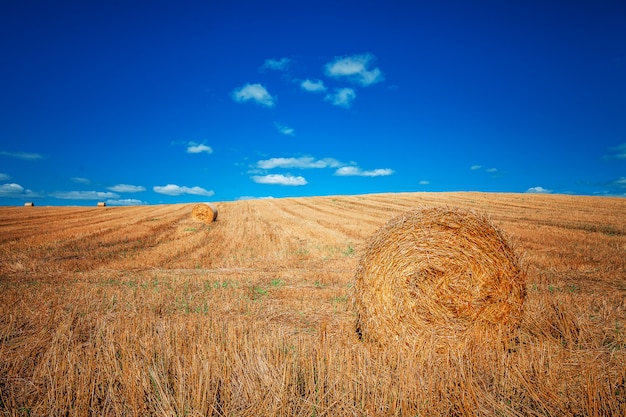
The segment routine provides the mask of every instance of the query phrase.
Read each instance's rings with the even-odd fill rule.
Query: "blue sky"
[[[2,1],[0,12],[0,206],[32,201],[37,205],[95,205],[98,200],[113,205],[146,204],[413,191],[534,192],[626,196],[626,4],[622,1],[301,1],[52,1]]]

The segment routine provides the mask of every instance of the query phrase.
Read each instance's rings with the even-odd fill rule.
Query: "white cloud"
[[[116,199],[120,197],[119,195],[112,192],[85,191],[84,191],[69,191],[65,192],[58,192],[51,194],[52,197],[60,199],[73,200],[97,200]]]
[[[419,181],[419,184],[422,185],[429,185],[430,183],[431,182],[426,180],[423,180]]]
[[[494,174],[498,172],[498,169],[496,168],[484,168],[484,170],[482,165],[472,165],[470,168],[470,170],[475,171],[482,170],[485,172],[489,173]]]
[[[277,128],[279,132],[285,135],[291,136],[295,136],[295,130],[292,128],[282,125],[279,123],[275,122],[274,124],[276,128]]]
[[[291,62],[292,61],[288,58],[285,57],[277,60],[275,59],[266,59],[261,69],[267,69],[272,70],[283,71],[287,70]]]
[[[363,170],[355,165],[347,165],[333,158],[318,159],[308,156],[303,157],[273,158],[258,161],[254,170],[249,171],[249,173],[261,173],[264,171],[278,168],[287,169],[325,169],[329,168],[336,169],[334,175],[339,176],[352,176],[373,177],[393,175],[394,171],[387,168],[383,169]],[[302,177],[294,177],[290,175],[285,176],[281,175],[259,175],[252,177],[255,182],[264,183],[280,183],[284,185],[302,185],[306,184],[306,180]]]
[[[374,55],[369,54],[354,55],[346,57],[338,57],[333,61],[325,65],[325,74],[330,77],[337,78],[346,78],[350,81],[364,86],[368,86],[383,81],[384,77],[379,68],[375,68],[369,69],[370,65],[375,59]]]
[[[626,159],[626,142],[622,144],[611,148],[610,149],[610,150],[615,153],[611,157],[618,159]]]
[[[34,193],[30,190],[26,189],[20,185],[16,183],[9,183],[0,185],[0,198],[34,198],[39,196]]]
[[[210,154],[213,152],[212,148],[204,144],[199,144],[195,142],[189,142],[187,149],[187,153],[197,154],[200,153],[204,152]]]
[[[331,168],[338,167],[342,165],[340,162],[332,158],[327,158],[318,160],[312,157],[300,157],[298,158],[273,158],[266,160],[261,160],[257,162],[257,167],[263,169],[286,168],[299,168],[303,169],[318,168]]]
[[[326,88],[322,80],[314,80],[306,79],[300,84],[302,89],[306,91],[315,93],[324,92],[326,91]]]
[[[109,187],[107,187],[107,189],[115,192],[124,193],[133,193],[146,191],[146,188],[142,186],[131,185],[127,184],[117,184],[117,185]]]
[[[147,204],[147,203],[141,200],[135,199],[119,199],[115,200],[107,200],[106,203],[107,205],[126,206],[143,205]]]
[[[0,195],[11,194],[19,194],[25,192],[24,188],[20,185],[15,183],[11,183],[7,184],[4,184],[0,185]]]
[[[91,183],[92,182],[88,179],[80,177],[73,177],[72,176],[71,181],[79,184],[83,184],[87,185]]]
[[[615,187],[622,188],[626,188],[626,177],[621,177],[621,178],[613,182],[613,184]]]
[[[340,168],[336,170],[335,175],[340,176],[357,176],[362,172],[361,169],[355,166],[346,166]]]
[[[45,158],[42,155],[35,153],[18,152],[14,152],[0,151],[0,155],[1,155],[14,158],[28,160],[36,160]]]
[[[373,170],[365,171],[360,168],[356,166],[346,166],[340,168],[336,170],[335,175],[340,176],[362,176],[367,177],[388,176],[393,174],[395,172],[391,169],[377,169]]]
[[[356,97],[355,91],[351,88],[341,88],[339,89],[335,89],[333,94],[328,94],[325,98],[326,101],[330,101],[333,105],[341,107],[348,108],[351,106],[352,102]]]
[[[355,165],[345,166],[347,165],[333,158],[316,159],[307,155],[306,157],[276,158],[272,158],[265,160],[261,160],[257,162],[256,166],[259,170],[269,170],[278,168],[289,169],[287,168],[304,169],[314,169],[337,168],[334,175],[339,176],[353,176],[372,177],[393,175],[394,171],[387,168],[383,169],[363,170]],[[253,178],[262,179],[268,177],[265,181],[282,180],[281,176],[275,176],[269,175],[267,176],[258,176]]]
[[[551,193],[551,190],[546,189],[540,186],[535,186],[537,187],[532,187],[527,190],[526,189],[526,193],[537,193],[542,194],[547,193]]]
[[[306,180],[303,176],[294,176],[290,174],[285,175],[279,174],[268,174],[270,175],[258,176],[253,176],[252,178],[254,182],[261,184],[281,185],[290,186],[300,186],[308,184]]]
[[[15,183],[7,183],[9,184],[4,184],[0,185],[0,195],[13,194],[21,194],[25,192],[24,188],[20,185]]]
[[[232,93],[232,98],[237,102],[241,102],[254,101],[263,106],[269,107],[273,107],[275,104],[275,98],[271,96],[265,87],[260,84],[247,84],[242,87],[235,89]]]
[[[198,186],[190,187],[174,185],[175,184],[169,184],[165,186],[154,186],[153,190],[158,193],[167,195],[172,196],[177,196],[185,194],[205,196],[210,196],[214,195],[214,191],[206,190]]]
[[[4,173],[0,173],[0,181],[6,181],[10,179],[11,178],[10,175]]]
[[[274,199],[274,197],[272,196],[257,197],[255,196],[240,196],[242,197],[238,197],[237,200],[259,200],[270,199]]]

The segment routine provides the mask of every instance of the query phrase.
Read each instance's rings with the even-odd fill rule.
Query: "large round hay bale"
[[[525,274],[518,256],[506,236],[492,224],[488,216],[457,208],[423,207],[405,213],[390,220],[372,236],[357,268],[353,302],[357,315],[357,330],[363,339],[383,344],[395,341],[414,342],[423,336],[458,340],[473,329],[509,331],[520,325],[525,295]]]
[[[194,205],[192,211],[192,215],[194,219],[201,221],[208,224],[216,220],[218,215],[217,207],[211,203],[202,203]]]

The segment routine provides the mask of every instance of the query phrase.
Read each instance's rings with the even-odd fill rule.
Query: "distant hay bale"
[[[106,207],[106,203],[104,202],[98,202],[97,205],[97,207]]]
[[[27,202],[23,205],[26,207],[34,207],[34,203],[32,202]]]
[[[195,204],[192,211],[192,215],[194,219],[201,221],[208,224],[217,220],[218,212],[216,207],[211,203],[205,203]]]
[[[372,236],[357,268],[353,301],[357,316],[357,330],[363,339],[383,344],[392,341],[405,341],[411,343],[426,335],[435,336],[440,340],[459,340],[472,329],[510,331],[518,327],[521,320],[525,295],[525,274],[519,258],[507,238],[491,222],[488,216],[457,208],[423,207],[405,213],[390,220]]]

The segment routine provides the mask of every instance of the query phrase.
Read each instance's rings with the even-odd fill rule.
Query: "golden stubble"
[[[6,415],[384,415],[624,415],[626,411],[626,296],[626,203],[625,199],[535,195],[466,193],[411,193],[245,201],[219,203],[219,219],[207,225],[192,219],[192,205],[88,208],[48,207],[0,207],[0,409]],[[435,340],[426,336],[411,346],[391,343],[381,346],[360,341],[355,331],[356,318],[350,304],[356,268],[369,237],[390,218],[420,205],[460,207],[486,213],[512,240],[527,266],[526,299],[521,323],[514,336],[485,350],[479,335],[442,354]]]

